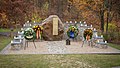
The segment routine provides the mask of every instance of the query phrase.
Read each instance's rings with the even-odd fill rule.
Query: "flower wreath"
[[[34,30],[31,28],[26,28],[28,29],[24,30],[24,38],[27,40],[32,40],[33,38],[33,41],[36,37]]]
[[[76,38],[79,32],[78,28],[75,26],[69,26],[68,31],[67,29],[67,34],[69,38]]]
[[[88,40],[92,38],[93,32],[91,29],[85,29],[84,32],[84,39],[87,40]],[[87,37],[91,37],[88,39],[87,38]]]
[[[43,30],[43,27],[38,25],[34,26],[33,25],[33,29],[36,33],[38,29],[39,30],[40,30],[42,34]]]
[[[41,39],[42,38],[43,28],[42,26],[37,25],[33,27],[33,31],[34,30],[36,34],[36,38],[39,39],[40,38]]]

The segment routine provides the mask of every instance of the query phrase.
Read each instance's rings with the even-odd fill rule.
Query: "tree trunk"
[[[101,26],[101,30],[103,34],[104,32],[104,10],[100,10],[100,16]]]
[[[108,33],[108,29],[109,17],[109,11],[107,11],[107,17],[106,28],[106,35]]]
[[[107,17],[106,30],[106,35],[108,32],[108,23],[112,21],[110,21],[111,14],[110,16],[111,8],[111,3],[113,3],[108,0],[108,2],[107,7],[108,5],[107,10]]]

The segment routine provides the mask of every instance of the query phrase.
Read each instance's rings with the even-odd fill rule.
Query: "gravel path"
[[[65,44],[64,41],[58,41],[60,42],[54,41],[52,42],[48,42],[47,45],[48,50],[50,54],[62,54],[66,53],[66,49],[64,45]]]
[[[29,42],[28,47],[28,49],[27,47],[25,51],[22,47],[22,49],[11,49],[11,45],[10,44],[3,49],[0,53],[1,54],[95,54],[93,53],[97,54],[95,53],[100,54],[98,53],[103,54],[104,54],[119,53],[120,55],[120,50],[118,50],[114,48],[108,46],[108,48],[106,49],[99,48],[93,47],[93,48],[87,45],[89,44],[86,43],[83,48],[82,46],[81,48],[82,42],[71,42],[71,45],[66,45],[66,44],[65,40],[61,41],[47,41],[35,42],[35,43],[37,47],[36,50],[33,44],[33,42]]]

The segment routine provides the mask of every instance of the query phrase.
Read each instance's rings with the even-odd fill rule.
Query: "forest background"
[[[22,26],[25,22],[29,20],[29,21],[34,22],[32,21],[40,22],[46,18],[50,15],[58,15],[64,24],[67,21],[78,21],[78,22],[82,21],[82,22],[86,21],[88,25],[92,24],[93,26],[93,27],[97,28],[100,33],[104,35],[106,41],[118,44],[120,44],[120,9],[120,0],[0,0],[0,28],[15,28],[17,25],[17,28],[23,27]]]

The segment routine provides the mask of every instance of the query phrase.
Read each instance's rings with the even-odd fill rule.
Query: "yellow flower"
[[[35,27],[36,26],[32,27],[35,28]]]

